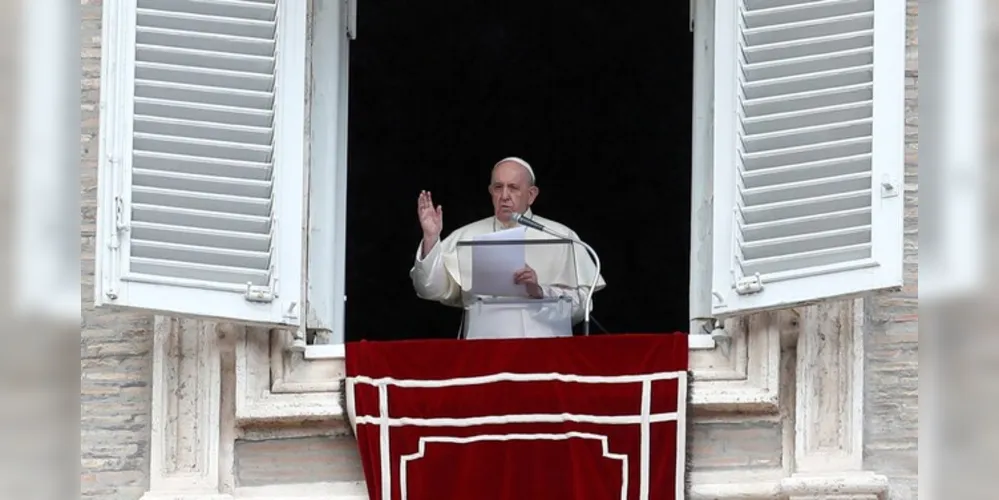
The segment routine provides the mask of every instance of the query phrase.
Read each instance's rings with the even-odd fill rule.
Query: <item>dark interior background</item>
[[[453,338],[460,322],[460,310],[416,298],[408,275],[421,234],[416,214],[417,194],[425,188],[444,209],[445,233],[492,213],[487,187],[492,164],[505,156],[519,156],[533,164],[541,191],[533,211],[570,226],[600,253],[607,288],[595,295],[594,317],[609,331],[634,333],[686,331],[688,318],[692,36],[688,29],[688,3],[657,0],[564,2],[525,0],[428,1],[366,0],[359,3],[357,40],[352,42],[350,68],[347,284],[347,339]]]

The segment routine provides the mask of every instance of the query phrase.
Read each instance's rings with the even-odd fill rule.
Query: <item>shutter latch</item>
[[[736,281],[735,290],[739,295],[744,295],[758,293],[763,290],[763,285],[759,273],[748,277],[744,277]]]
[[[882,178],[881,187],[881,194],[882,198],[888,198],[897,197],[900,191],[897,185],[892,181],[890,177],[886,176]]]
[[[272,288],[268,286],[255,286],[248,282],[246,286],[245,299],[250,302],[268,303],[273,301],[275,299]]]
[[[288,306],[286,311],[283,315],[283,317],[286,321],[290,323],[296,323],[299,317],[297,310],[298,302],[291,302]]]

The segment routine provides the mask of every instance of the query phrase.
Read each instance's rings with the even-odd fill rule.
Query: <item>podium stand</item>
[[[575,244],[569,239],[548,238],[542,239],[469,240],[456,242],[459,267],[459,281],[463,295],[471,300],[466,300],[462,336],[467,339],[561,337],[572,337],[572,299],[568,296],[533,298],[528,294],[526,285],[514,285],[514,270],[529,266],[537,271],[540,285],[544,287],[562,287],[574,290],[578,285]],[[560,270],[552,276],[546,271],[553,267]],[[551,266],[551,262],[568,263],[564,265]]]

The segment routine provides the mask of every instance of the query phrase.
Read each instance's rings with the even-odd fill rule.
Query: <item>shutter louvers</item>
[[[120,257],[125,264],[121,282],[132,294],[121,298],[122,305],[163,308],[175,312],[281,324],[297,324],[296,305],[300,305],[301,242],[304,111],[282,115],[282,107],[304,107],[304,75],[283,75],[281,71],[304,72],[305,13],[303,8],[282,9],[288,0],[138,0],[134,13],[134,59],[131,92],[131,148],[126,148],[124,198],[127,202],[127,237]],[[152,285],[176,290],[187,296],[172,307],[143,298]],[[280,20],[282,14],[302,16],[302,20]],[[292,310],[282,311],[275,297]],[[282,44],[295,46],[293,50],[281,51]],[[291,193],[294,200],[281,202]],[[282,61],[283,57],[302,61]]]
[[[208,2],[168,0],[139,0],[137,11],[130,269],[133,274],[196,280],[219,284],[268,286],[271,278],[272,178],[276,18],[276,4],[264,2]]]
[[[732,44],[716,54],[731,54],[734,61],[715,61],[725,68],[714,77],[732,79],[715,90],[732,94],[717,96],[716,113],[726,113],[725,104],[732,105],[731,114],[716,125],[716,231],[713,310],[722,314],[777,307],[901,285],[902,129],[903,70],[904,11],[879,6],[904,1],[880,0],[876,11],[873,0],[734,0],[733,10],[719,19],[734,22],[735,26],[716,26],[716,30],[729,29],[738,36],[721,36]],[[892,30],[900,39],[892,40],[884,27],[901,26]],[[898,62],[883,64],[888,57],[898,57]],[[717,148],[731,148],[719,156]]]

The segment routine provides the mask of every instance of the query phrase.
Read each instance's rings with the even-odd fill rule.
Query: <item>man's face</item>
[[[509,222],[514,212],[524,213],[533,203],[538,193],[538,187],[531,185],[530,176],[524,167],[514,162],[505,162],[500,164],[493,170],[491,183],[489,189],[493,203],[495,216],[502,222]]]

